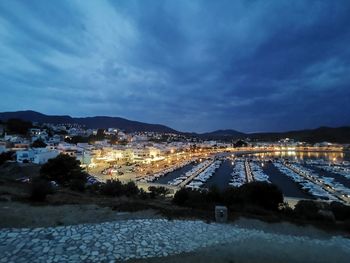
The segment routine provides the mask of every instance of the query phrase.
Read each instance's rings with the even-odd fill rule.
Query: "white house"
[[[58,151],[45,148],[33,148],[28,150],[18,151],[16,153],[16,158],[17,162],[21,163],[30,162],[38,164],[42,164],[46,163],[49,159],[55,158],[59,153]]]

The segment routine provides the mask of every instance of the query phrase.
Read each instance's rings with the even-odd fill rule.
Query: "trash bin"
[[[223,223],[227,221],[227,207],[225,206],[215,206],[215,218],[216,222]]]

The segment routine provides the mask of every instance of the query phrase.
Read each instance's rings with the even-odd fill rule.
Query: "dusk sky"
[[[245,132],[264,131],[278,131],[325,126],[350,125],[350,0],[322,1],[266,1],[232,1],[157,0],[123,1],[84,0],[78,1],[27,1],[0,0],[0,111],[11,111],[29,109],[48,114],[79,116],[93,116],[100,115],[117,116],[140,121],[164,124],[179,130],[200,132],[218,129],[234,129]]]

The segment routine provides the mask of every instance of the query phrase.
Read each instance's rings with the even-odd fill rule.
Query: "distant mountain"
[[[322,127],[314,129],[301,130],[276,133],[256,133],[248,135],[250,139],[254,140],[265,141],[274,141],[285,138],[290,138],[299,141],[303,141],[311,143],[322,142],[326,141],[329,142],[346,143],[350,143],[350,126],[346,126],[342,127],[335,128],[327,127]]]
[[[157,124],[151,124],[140,122],[130,120],[118,117],[99,116],[93,117],[86,117],[76,118],[66,115],[59,116],[51,115],[46,115],[38,112],[32,111],[17,111],[15,112],[6,112],[0,113],[0,120],[5,121],[12,118],[17,118],[28,121],[42,123],[51,123],[55,124],[68,123],[72,123],[83,125],[88,128],[118,128],[123,130],[127,132],[139,132],[148,131],[168,133],[180,133],[173,129],[163,125]]]
[[[12,118],[17,118],[28,121],[42,123],[54,123],[58,124],[63,123],[74,123],[82,125],[88,128],[118,128],[128,132],[134,132],[151,131],[165,133],[177,133],[200,138],[204,140],[216,140],[229,141],[248,138],[254,141],[276,141],[285,138],[293,139],[299,141],[303,141],[311,143],[329,141],[327,142],[350,143],[350,126],[346,126],[337,128],[323,127],[315,129],[281,132],[253,133],[249,134],[230,129],[226,130],[218,130],[211,132],[199,134],[195,133],[183,133],[163,125],[157,124],[150,124],[126,119],[118,117],[99,116],[93,117],[74,118],[67,115],[58,116],[48,115],[33,111],[17,111],[15,112],[6,112],[0,113],[0,120],[5,121]]]
[[[217,140],[221,139],[222,140],[229,139],[229,140],[242,138],[246,138],[247,136],[247,134],[235,130],[229,129],[225,129],[227,130],[217,130],[212,132],[204,133],[198,135],[199,137],[211,140]]]

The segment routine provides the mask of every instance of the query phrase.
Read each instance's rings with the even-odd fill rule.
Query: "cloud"
[[[166,124],[177,129],[189,131],[205,131],[222,128],[232,128],[244,131],[255,131],[282,130],[329,125],[333,126],[350,124],[350,108],[346,99],[350,97],[349,80],[350,72],[350,51],[347,46],[350,40],[350,4],[346,1],[183,1],[96,1],[76,1],[50,2],[44,1],[20,1],[0,2],[0,95],[3,99],[1,110],[32,109],[54,114],[69,114],[74,116],[107,115],[119,116],[142,121]]]

